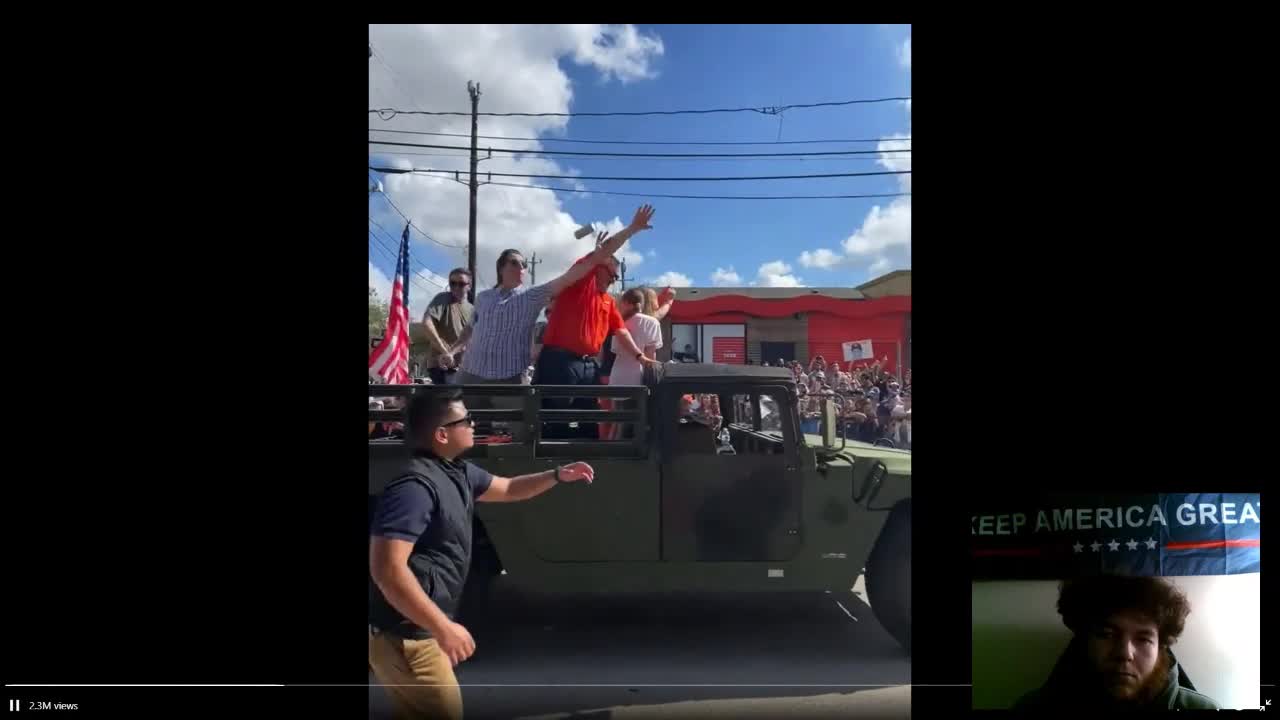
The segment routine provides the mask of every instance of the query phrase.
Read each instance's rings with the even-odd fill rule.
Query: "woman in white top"
[[[675,294],[670,288],[665,289],[660,299],[651,289],[633,288],[622,294],[619,303],[619,310],[628,331],[646,358],[656,359],[656,351],[663,346],[660,319],[670,310]],[[643,385],[643,367],[636,358],[623,351],[615,337],[613,349],[616,355],[610,378],[609,385]],[[622,424],[612,423],[606,429],[606,439],[616,440],[622,437]]]
[[[663,346],[661,326],[658,319],[642,312],[646,304],[645,294],[643,288],[634,288],[627,291],[621,296],[619,307],[626,328],[631,334],[636,344],[648,359],[656,359],[655,354],[657,349]],[[643,369],[638,360],[624,352],[615,337],[613,351],[617,354],[610,378],[610,385],[643,385]]]

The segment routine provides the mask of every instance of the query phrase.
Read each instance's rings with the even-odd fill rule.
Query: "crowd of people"
[[[800,401],[802,423],[810,433],[817,430],[823,399],[830,398],[835,402],[843,433],[847,439],[906,449],[911,449],[911,370],[907,369],[901,380],[886,370],[888,357],[869,363],[847,363],[843,368],[838,360],[828,363],[822,355],[816,355],[807,367],[796,361],[789,362],[763,363],[789,368],[796,380]]]

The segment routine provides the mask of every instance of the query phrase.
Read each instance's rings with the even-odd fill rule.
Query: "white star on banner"
[[[1149,539],[1145,543],[1148,549],[1155,549],[1157,542],[1153,539]]]
[[[1136,550],[1139,543],[1131,538],[1126,544],[1130,551]]]
[[[1073,545],[1074,553],[1080,553],[1083,551],[1084,545],[1078,542]]]
[[[1119,547],[1120,543],[1114,539],[1108,544],[1110,551],[1117,551]]]
[[[1093,552],[1097,552],[1100,550],[1101,544],[1095,540],[1090,546]]]

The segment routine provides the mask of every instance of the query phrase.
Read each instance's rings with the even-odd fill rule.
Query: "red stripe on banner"
[[[995,556],[1013,556],[1018,557],[1037,556],[1043,553],[1041,548],[1015,548],[1013,549],[977,549],[973,550],[973,554],[978,557]]]
[[[1193,549],[1208,549],[1234,547],[1260,547],[1260,540],[1226,540],[1224,541],[1186,542],[1170,543],[1166,544],[1164,548],[1170,550]]]

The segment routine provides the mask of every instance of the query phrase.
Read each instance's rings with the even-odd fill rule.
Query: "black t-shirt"
[[[402,476],[388,485],[378,499],[370,531],[371,535],[413,542],[414,546],[408,561],[409,567],[429,597],[451,618],[455,616],[470,563],[474,501],[487,490],[492,480],[490,473],[466,461],[447,461],[428,453],[418,453]],[[387,602],[370,577],[370,623],[389,633],[412,639],[430,638],[428,631],[413,624]]]

